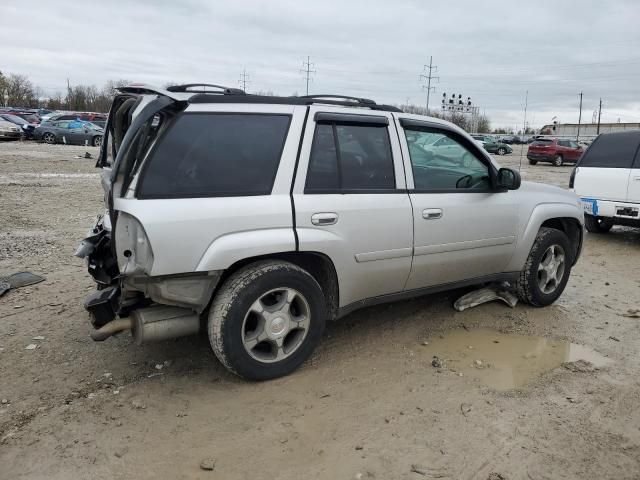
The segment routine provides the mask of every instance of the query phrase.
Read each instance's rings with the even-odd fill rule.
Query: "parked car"
[[[11,122],[4,120],[0,120],[0,139],[5,140],[20,139],[22,136],[22,132],[21,127]]]
[[[553,138],[538,138],[531,143],[532,144],[528,147],[527,156],[530,165],[535,165],[539,162],[547,162],[551,163],[555,166],[561,166],[566,163],[576,163],[579,159],[583,152],[582,147],[576,142],[572,140]]]
[[[640,227],[640,156],[638,152],[640,147],[640,130],[634,131],[600,134],[586,151],[577,164],[572,173],[569,186],[581,197],[585,215],[585,224],[588,231],[594,233],[606,233],[615,225],[623,225]]]
[[[262,380],[289,374],[308,358],[319,342],[327,320],[336,320],[364,306],[490,281],[510,281],[522,301],[537,306],[551,305],[561,294],[581,251],[584,217],[576,194],[554,186],[522,182],[517,171],[499,166],[464,130],[444,120],[411,114],[364,99],[325,96],[283,97],[249,95],[240,90],[220,87],[216,93],[192,92],[192,86],[176,86],[166,90],[138,84],[118,89],[97,167],[101,168],[106,210],[75,253],[87,260],[88,270],[100,288],[84,301],[93,323],[92,339],[100,341],[130,328],[137,344],[197,333],[203,323],[215,355],[229,370],[245,378]],[[415,146],[432,145],[432,139],[448,138],[470,162],[443,160],[432,150]]]
[[[480,142],[484,145],[486,143],[495,143],[497,140],[494,136],[482,134],[471,134],[472,138]]]
[[[68,120],[56,121],[41,126],[35,130],[34,138],[50,144],[59,143],[85,145],[100,146],[102,141],[104,130],[101,128],[88,122],[83,122]]]
[[[486,141],[483,146],[489,153],[494,153],[500,155],[510,154],[514,151],[511,146],[496,140],[492,141]]]
[[[510,144],[515,144],[519,143],[519,137],[512,135],[506,135],[499,137],[499,141],[502,143],[512,145]]]
[[[23,135],[27,138],[33,138],[34,133],[36,126],[28,123],[26,120],[16,115],[9,113],[0,113],[0,120],[8,121],[15,125],[19,127]]]

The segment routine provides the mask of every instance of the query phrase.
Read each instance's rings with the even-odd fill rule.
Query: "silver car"
[[[241,90],[211,86],[186,85],[161,89],[139,84],[121,89],[112,106],[99,162],[105,194],[105,213],[77,249],[100,288],[84,301],[92,320],[94,341],[130,329],[137,344],[206,331],[218,360],[241,377],[262,380],[289,374],[307,359],[320,340],[327,320],[335,320],[365,306],[491,281],[509,281],[523,302],[540,307],[553,303],[563,292],[583,244],[583,213],[578,197],[568,190],[522,181],[517,171],[501,167],[460,128],[443,120],[410,114],[369,100],[336,96],[276,97],[249,95]]]
[[[97,146],[101,145],[104,133],[103,129],[89,122],[76,121],[70,120],[56,121],[41,125],[35,129],[34,138],[50,144],[59,143],[80,145]]]

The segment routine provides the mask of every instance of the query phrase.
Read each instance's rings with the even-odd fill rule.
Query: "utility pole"
[[[528,96],[528,90],[527,90],[525,95],[524,116],[523,123],[522,138],[526,138],[527,122],[526,118],[527,118]],[[520,156],[519,171],[521,170],[524,148],[521,146]]]
[[[242,91],[246,92],[246,87],[248,83],[250,83],[249,79],[249,75],[246,73],[246,69],[243,69],[243,71],[238,82],[242,87]]]
[[[602,100],[600,97],[599,104],[598,114],[597,129],[597,134],[599,134],[600,128],[601,113],[602,107]]]
[[[433,76],[433,72],[437,71],[437,67],[432,64],[433,57],[431,55],[429,65],[424,65],[424,71],[427,72],[428,70],[428,74],[421,74],[418,79],[423,79],[427,80],[427,84],[426,89],[427,93],[426,110],[426,114],[429,115],[429,105],[430,93],[432,90],[435,91],[435,87],[431,87],[431,80],[439,80],[439,77]],[[425,87],[423,84],[423,90]]]
[[[581,123],[582,105],[583,96],[583,92],[580,92],[579,95],[580,99],[579,114],[579,118],[577,132],[576,140],[578,143],[579,139],[579,136]]]
[[[314,64],[310,62],[310,56],[308,56],[306,62],[303,62],[303,69],[299,70],[304,74],[304,78],[306,79],[306,95],[309,95],[309,82],[313,80],[311,77],[312,74],[316,73],[316,71],[311,69],[314,65]]]

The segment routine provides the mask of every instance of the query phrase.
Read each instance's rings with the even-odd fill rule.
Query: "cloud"
[[[415,0],[357,0],[289,1],[285,0],[230,2],[198,0],[117,0],[94,2],[32,0],[24,1],[5,0],[0,19],[0,43],[3,47],[0,70],[26,74],[49,94],[64,90],[67,78],[73,83],[103,84],[106,80],[122,78],[151,83],[199,81],[235,86],[244,67],[250,75],[249,91],[273,91],[281,94],[304,93],[305,84],[300,69],[308,54],[315,65],[311,91],[367,96],[382,102],[423,104],[427,100],[418,77],[431,54],[438,68],[436,90],[431,96],[431,107],[437,107],[443,92],[467,95],[498,125],[522,124],[525,92],[529,99],[528,118],[540,126],[556,115],[566,121],[577,121],[578,93],[584,91],[583,119],[589,119],[601,96],[604,100],[603,121],[640,121],[636,84],[640,71],[640,54],[635,52],[640,36],[636,24],[640,14],[640,4],[633,1],[608,1],[604,15],[602,3],[596,0],[556,2],[542,0],[521,5],[495,1],[430,2]]]

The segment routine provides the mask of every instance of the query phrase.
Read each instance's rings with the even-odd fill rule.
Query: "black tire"
[[[564,290],[569,278],[573,261],[573,249],[570,244],[569,240],[565,233],[559,230],[550,228],[542,227],[539,231],[537,235],[523,270],[522,270],[516,283],[516,290],[521,301],[537,307],[548,306],[557,300]],[[564,253],[564,266],[561,280],[556,285],[555,289],[549,293],[545,293],[540,287],[539,282],[539,266],[548,250],[553,246],[557,246],[561,247]]]
[[[593,233],[608,233],[611,229],[613,227],[613,223],[609,220],[604,218],[591,215],[585,214],[585,226],[588,232]]]
[[[529,159],[529,164],[532,165],[537,165],[538,161],[537,163],[537,160],[533,160]]]
[[[502,147],[501,147],[497,150],[497,154],[502,156],[506,154],[506,149]]]
[[[47,132],[43,134],[43,141],[48,144],[55,144],[56,142],[56,138],[54,134],[50,132]]]
[[[100,147],[102,143],[102,136],[98,135],[99,136],[94,136],[92,140],[92,146],[96,147]]]
[[[563,164],[563,159],[562,155],[559,155],[559,154],[555,156],[552,162],[553,165],[557,167],[562,166]]]
[[[290,262],[269,260],[255,263],[242,268],[230,276],[225,282],[215,296],[210,310],[208,322],[208,334],[213,351],[222,364],[233,373],[250,380],[266,380],[288,375],[298,368],[311,354],[320,341],[324,330],[327,314],[325,299],[319,284],[308,272]],[[277,288],[287,288],[294,289],[304,297],[309,307],[309,325],[306,335],[293,352],[282,360],[269,363],[263,362],[250,355],[243,340],[245,318],[248,314],[250,306],[265,294]]]

